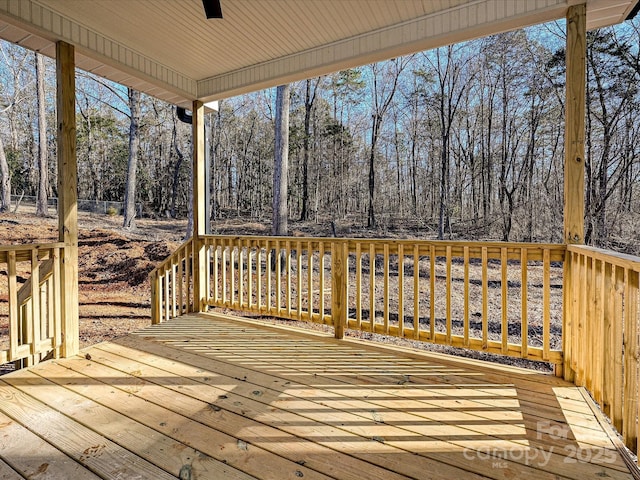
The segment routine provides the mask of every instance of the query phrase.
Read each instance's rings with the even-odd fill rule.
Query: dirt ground
[[[80,313],[80,346],[84,347],[134,331],[150,324],[150,291],[148,273],[180,244],[186,228],[186,221],[138,219],[136,231],[128,232],[121,228],[122,218],[79,212],[79,291]],[[1,244],[44,243],[57,241],[57,217],[42,218],[36,217],[32,208],[22,206],[20,212],[0,215],[0,240]]]
[[[148,275],[153,268],[176,249],[183,241],[187,226],[187,220],[136,218],[136,229],[128,232],[122,228],[122,217],[79,212],[79,266],[80,346],[84,347],[120,336],[150,325],[150,287]],[[54,209],[47,218],[35,216],[35,206],[21,205],[17,213],[0,213],[0,245],[57,242],[58,220]],[[222,219],[213,226],[213,234],[269,234],[269,227],[265,224],[234,219]],[[321,225],[310,222],[295,225],[295,233],[299,235],[331,235],[330,224]]]
[[[151,270],[182,243],[186,230],[187,220],[161,219],[137,219],[135,231],[122,230],[122,217],[79,212],[79,290],[80,312],[80,347],[84,347],[121,336],[150,325],[150,288],[148,275]],[[57,216],[45,218],[35,216],[34,207],[22,206],[17,213],[7,213],[0,215],[0,244],[43,243],[57,241]],[[438,351],[518,365],[548,371],[548,365],[478,352],[474,352],[354,331],[348,332],[350,336],[434,351]],[[251,223],[241,220],[221,220],[212,227],[213,233],[218,234],[254,235],[269,234],[267,223]],[[330,223],[322,224],[293,222],[292,233],[297,236],[332,236],[332,229]],[[386,230],[382,232],[337,232],[347,236],[373,237],[378,236],[405,238],[412,235],[403,230]],[[319,325],[260,317],[260,319],[273,323],[293,323],[306,328],[321,329],[326,327]]]

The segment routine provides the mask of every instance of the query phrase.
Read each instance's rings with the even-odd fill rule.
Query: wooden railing
[[[193,240],[189,239],[180,246],[177,250],[150,273],[152,296],[151,309],[152,323],[159,323],[194,310],[193,291]]]
[[[0,247],[0,280],[2,296],[0,300],[0,327],[2,331],[0,347],[0,364],[11,362],[18,362],[22,365],[30,365],[48,356],[57,356],[62,342],[62,303],[61,280],[61,261],[64,248],[64,243],[11,246]]]
[[[640,258],[583,246],[484,242],[441,242],[435,241],[206,236],[196,245],[207,254],[209,288],[197,300],[193,298],[194,241],[189,240],[151,274],[153,295],[152,308],[154,323],[194,310],[194,305],[206,305],[290,319],[333,325],[338,338],[348,329],[552,363],[571,381],[586,387],[623,436],[626,446],[637,452],[640,341],[638,337]]]
[[[638,411],[639,341],[638,315],[640,258],[589,247],[572,245],[567,247],[567,270],[565,282],[565,326],[564,350],[566,358],[565,377],[579,385],[587,388],[621,434],[627,447],[636,453],[638,445]]]
[[[553,363],[562,365],[561,344],[562,265],[566,247],[558,245],[476,242],[442,242],[432,241],[208,236],[203,238],[210,261],[210,290],[205,300],[208,305],[291,319],[334,325],[338,337],[347,329],[351,329]],[[165,284],[164,295],[173,298],[176,290],[171,288],[171,275],[177,268],[166,265],[159,270]],[[163,304],[166,319],[173,315],[172,301]],[[177,256],[179,266],[184,254]]]

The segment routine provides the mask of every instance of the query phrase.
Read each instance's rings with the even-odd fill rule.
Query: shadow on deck
[[[0,478],[61,478],[308,479],[401,479],[516,478],[629,479],[633,477],[609,437],[609,431],[584,390],[551,376],[477,361],[368,344],[349,339],[339,341],[321,334],[270,326],[238,318],[206,314],[181,317],[110,342],[93,346],[74,358],[47,362],[0,377]]]

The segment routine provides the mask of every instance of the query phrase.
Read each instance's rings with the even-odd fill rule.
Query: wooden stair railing
[[[26,280],[18,292],[18,303],[19,307],[23,307],[33,296],[32,287],[32,276]],[[39,268],[39,287],[42,287],[49,279],[53,273],[54,260],[50,258],[42,263]]]
[[[19,245],[0,247],[0,270],[6,272],[7,301],[8,305],[6,312],[8,331],[8,348],[0,349],[0,363],[14,362],[18,367],[31,365],[43,359],[58,355],[62,341],[62,304],[61,259],[64,243]]]

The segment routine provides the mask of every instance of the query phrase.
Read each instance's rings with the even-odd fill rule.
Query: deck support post
[[[569,7],[566,19],[566,86],[565,141],[564,192],[564,243],[569,244],[584,244],[584,156],[586,96],[586,4],[581,4]],[[572,319],[578,318],[568,311],[574,303],[570,295],[573,289],[565,282],[564,294],[563,323],[564,378],[573,381],[574,373],[571,367],[571,357],[577,352],[571,352],[571,342],[570,335],[577,330],[571,326]],[[567,253],[564,276],[565,280],[571,281],[571,255]]]
[[[75,102],[75,61],[74,46],[60,41],[56,45],[57,114],[58,209],[59,227],[59,241],[66,243],[62,256],[61,280],[62,290],[61,301],[62,323],[61,329],[62,335],[61,357],[69,357],[75,355],[79,349],[78,258],[77,174]]]
[[[194,101],[192,109],[193,155],[193,260],[193,272],[194,312],[206,311],[208,299],[208,270],[207,253],[202,241],[201,237],[206,234],[206,225],[209,220],[206,215],[206,201],[205,188],[206,168],[204,105],[199,101]]]
[[[334,334],[336,339],[342,339],[347,325],[347,286],[348,264],[348,256],[347,243],[344,241],[333,241],[331,245],[331,275],[332,283],[331,296],[332,300],[331,315],[334,327]]]

